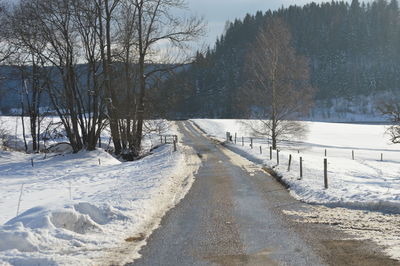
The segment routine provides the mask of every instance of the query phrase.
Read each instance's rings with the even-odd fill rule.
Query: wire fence
[[[272,140],[266,137],[262,138],[256,137],[241,136],[236,133],[232,134],[230,132],[226,132],[226,141],[233,144],[241,146],[245,148],[251,149],[253,154],[257,153],[274,164],[274,167],[278,166],[282,166],[282,164],[287,164],[287,172],[291,172],[298,168],[298,180],[303,180],[305,172],[304,166],[305,158],[309,157],[313,157],[311,161],[320,165],[320,166],[313,165],[313,169],[317,168],[322,170],[321,175],[323,178],[324,188],[328,189],[329,185],[328,178],[329,168],[330,163],[328,158],[345,159],[362,162],[367,161],[399,163],[395,158],[400,155],[400,151],[392,150],[385,150],[351,147],[334,147],[330,149],[321,145],[312,145],[301,142],[291,141],[282,141],[275,151],[272,147]],[[320,160],[314,157],[320,157]],[[296,167],[294,169],[294,163]]]

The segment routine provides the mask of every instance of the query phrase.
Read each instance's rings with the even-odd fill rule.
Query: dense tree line
[[[199,53],[192,67],[187,70],[174,80],[169,80],[165,85],[169,92],[163,97],[170,97],[175,100],[174,104],[175,108],[171,113],[183,116],[191,115],[213,117],[238,117],[243,116],[243,109],[241,105],[244,95],[240,89],[245,85],[248,78],[244,70],[245,58],[255,40],[257,34],[267,21],[277,17],[282,18],[288,26],[293,37],[293,45],[298,53],[308,58],[311,71],[311,84],[318,89],[316,99],[328,99],[338,97],[350,98],[355,95],[366,94],[381,91],[399,90],[400,84],[400,30],[399,9],[397,0],[386,1],[380,0],[362,4],[358,0],[354,0],[350,3],[335,1],[318,4],[312,3],[302,6],[292,6],[274,11],[258,12],[254,15],[247,15],[242,19],[237,19],[228,26],[224,34],[218,38],[214,48],[210,49],[205,53]]]

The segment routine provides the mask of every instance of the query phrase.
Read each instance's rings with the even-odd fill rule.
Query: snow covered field
[[[310,132],[305,140],[281,143],[279,148],[280,152],[280,164],[277,165],[276,154],[274,150],[272,161],[270,158],[268,140],[264,139],[254,139],[254,149],[249,148],[251,134],[239,120],[194,120],[194,122],[211,136],[222,140],[226,139],[226,132],[230,132],[234,136],[237,132],[237,144],[228,144],[231,149],[256,162],[273,168],[282,176],[284,181],[289,184],[291,193],[297,198],[309,203],[322,203],[334,206],[352,206],[370,209],[385,210],[400,213],[400,146],[391,144],[385,133],[385,125],[377,125],[345,124],[334,123],[306,122]],[[327,152],[329,189],[324,189],[324,168],[325,148]],[[299,158],[303,157],[303,179],[299,180]],[[290,153],[292,157],[292,163],[290,172],[288,172],[288,160]],[[242,146],[242,136],[246,136],[244,146]],[[352,153],[354,149],[355,160],[352,160]],[[263,154],[259,154],[261,145]],[[383,153],[383,161],[380,160]]]
[[[269,159],[268,139],[254,139],[254,148],[250,148],[250,133],[240,120],[200,120],[196,119],[192,121],[210,136],[222,141],[226,141],[226,132],[230,132],[234,137],[237,133],[237,143],[225,144],[232,150],[252,161],[273,168],[281,175],[284,182],[290,185],[290,192],[294,197],[309,203],[317,203],[306,210],[295,212],[282,209],[282,211],[300,223],[330,224],[350,234],[351,239],[355,239],[372,241],[383,248],[385,253],[392,258],[400,261],[400,234],[399,230],[400,218],[400,153],[398,145],[392,145],[384,134],[386,126],[380,125],[367,125],[307,122],[309,129],[308,137],[302,141],[286,142],[280,144],[280,164],[277,165],[276,152],[273,153],[273,160]],[[329,188],[324,190],[323,161],[325,157],[325,149],[327,149]],[[303,157],[303,179],[299,180],[299,156]],[[288,173],[288,157],[291,153],[293,157],[291,171]],[[246,136],[244,145],[242,147],[242,136]],[[352,149],[355,153],[355,161],[352,160]],[[382,152],[384,156],[383,162],[379,160]],[[261,145],[263,154],[259,154]]]
[[[67,153],[62,155],[50,154],[45,158],[43,154],[27,154],[18,152],[0,151],[0,265],[109,265],[115,262],[122,263],[121,259],[131,260],[138,255],[138,250],[152,230],[157,227],[161,217],[183,197],[189,189],[193,181],[193,174],[199,166],[199,160],[189,148],[181,145],[178,152],[173,152],[171,145],[165,145],[153,151],[153,154],[135,162],[120,162],[102,149],[93,152]],[[180,134],[174,126],[169,133]],[[147,142],[154,142],[158,140],[149,138]],[[34,166],[30,166],[33,158]]]

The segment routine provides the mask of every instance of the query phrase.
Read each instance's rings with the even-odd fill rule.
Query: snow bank
[[[0,218],[0,265],[107,265],[124,263],[138,257],[138,250],[152,230],[157,227],[163,215],[181,199],[190,188],[193,181],[193,173],[198,169],[199,160],[190,148],[179,144],[179,152],[173,152],[171,145],[164,145],[153,151],[153,154],[139,161],[122,163],[101,149],[93,152],[81,152],[77,154],[47,155],[34,154],[28,155],[23,153],[0,151]],[[20,195],[22,187],[19,215],[16,216]],[[133,237],[136,241],[127,243],[125,239]],[[179,134],[174,128],[171,133]],[[35,164],[32,168],[31,158]]]
[[[390,144],[383,125],[367,125],[309,122],[305,122],[309,130],[306,140],[280,143],[280,164],[277,165],[276,154],[274,150],[272,160],[269,159],[269,139],[254,139],[254,150],[249,147],[251,134],[239,120],[196,120],[194,122],[211,136],[220,140],[225,140],[226,132],[237,133],[237,144],[231,143],[226,144],[229,148],[255,162],[274,169],[290,187],[290,192],[297,198],[309,203],[326,204],[332,206],[342,206],[373,210],[388,211],[400,214],[400,152],[397,145]],[[325,156],[325,148],[327,151],[329,188],[324,190],[324,172],[323,163]],[[303,179],[299,180],[299,162],[301,156],[303,160]],[[288,169],[288,158],[291,153],[292,161],[290,173]],[[244,146],[242,146],[242,136],[246,136]],[[355,155],[355,160],[352,160],[352,150]],[[380,160],[383,153],[383,161]],[[260,145],[262,150],[260,155]]]

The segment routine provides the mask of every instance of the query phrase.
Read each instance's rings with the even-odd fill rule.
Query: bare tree
[[[185,63],[185,55],[189,43],[203,33],[202,19],[179,17],[174,14],[173,9],[184,9],[186,3],[182,0],[21,0],[12,11],[13,31],[17,33],[9,42],[18,50],[18,58],[23,59],[22,67],[30,78],[25,87],[40,92],[45,89],[61,121],[74,152],[84,149],[93,150],[100,138],[101,131],[109,124],[115,154],[128,153],[134,158],[139,156],[143,134],[144,120],[151,117],[146,111],[147,102],[146,91],[157,84],[163,78],[160,73],[169,71]],[[28,94],[35,97],[30,100],[32,112],[37,111],[40,105],[40,95]],[[37,78],[38,74],[44,72],[48,75],[42,80]]]
[[[99,34],[101,27],[99,18],[98,5],[95,1],[73,0],[73,20],[79,36],[79,41],[81,45],[81,52],[86,66],[81,68],[80,72],[84,74],[85,78],[81,78],[85,81],[80,91],[86,95],[80,95],[83,109],[83,118],[80,122],[84,124],[81,126],[83,142],[87,150],[94,150],[97,143],[100,139],[101,132],[107,126],[106,107],[106,93],[104,87],[104,82],[102,64],[102,55],[101,51],[102,45]]]
[[[78,86],[78,81],[76,67],[78,62],[79,50],[80,45],[77,31],[73,22],[73,9],[72,2],[61,0],[50,1],[44,0],[23,1],[23,9],[30,12],[28,15],[36,24],[40,32],[40,36],[46,43],[46,50],[38,51],[48,64],[57,70],[48,86],[47,90],[53,105],[65,128],[66,134],[75,153],[84,148],[84,143],[80,133],[87,130],[81,130],[84,125],[83,118],[84,111]]]
[[[76,0],[72,1],[57,0],[53,1],[47,0],[22,0],[19,6],[25,16],[35,28],[29,27],[29,24],[24,25],[28,32],[33,30],[37,32],[34,41],[42,40],[44,46],[31,45],[28,47],[44,61],[48,71],[52,71],[52,78],[46,80],[45,88],[50,97],[52,104],[61,120],[73,151],[77,152],[83,148],[93,150],[100,136],[101,130],[105,127],[104,94],[99,83],[98,71],[101,58],[99,54],[100,48],[97,35],[99,29],[97,7],[94,2],[89,2]],[[85,84],[82,84],[82,73],[87,73]],[[78,63],[87,62],[86,69]]]
[[[100,54],[102,63],[103,85],[105,89],[105,94],[107,101],[107,111],[111,133],[114,145],[114,151],[116,155],[120,154],[122,150],[121,139],[118,118],[118,104],[117,90],[113,86],[112,82],[113,72],[113,66],[114,58],[112,54],[112,47],[114,43],[112,37],[113,23],[117,15],[116,13],[121,2],[121,0],[94,0],[97,7],[98,31],[98,35],[100,47]]]
[[[181,18],[174,15],[173,9],[185,9],[185,0],[128,0],[134,6],[137,13],[137,18],[135,24],[137,32],[138,75],[138,86],[139,90],[137,98],[137,107],[136,112],[137,122],[134,147],[135,152],[140,151],[142,138],[146,107],[146,91],[151,85],[151,77],[157,73],[170,70],[177,65],[168,65],[164,64],[159,67],[154,62],[160,63],[160,56],[164,48],[164,52],[169,47],[175,47],[174,52],[169,54],[176,54],[185,50],[187,44],[197,38],[202,34],[204,29],[202,20],[195,17],[187,18]],[[171,63],[171,58],[168,59],[169,63]]]
[[[309,80],[309,67],[306,58],[297,54],[291,43],[291,35],[287,27],[281,19],[274,18],[270,18],[259,34],[248,55],[246,66],[249,79],[243,88],[243,92],[247,100],[244,101],[251,116],[259,119],[259,122],[249,124],[253,131],[258,135],[266,135],[272,138],[272,148],[276,150],[278,140],[294,136],[304,132],[304,126],[295,119],[308,111],[311,106],[313,95],[313,90],[310,85]]]
[[[149,113],[147,91],[158,84],[163,72],[168,72],[189,61],[187,56],[183,56],[188,44],[200,35],[203,29],[202,19],[193,18],[182,18],[174,15],[173,9],[185,9],[185,3],[181,0],[112,0],[99,3],[104,25],[100,32],[101,36],[103,63],[103,67],[107,96],[109,100],[107,108],[110,121],[110,127],[116,154],[121,154],[125,158],[129,160],[140,156],[142,138],[144,134],[144,120],[152,117]],[[175,50],[171,53],[166,53],[171,49]],[[113,38],[106,37],[111,34]]]
[[[10,31],[10,28],[8,22],[8,7],[4,1],[0,0],[0,64],[9,59],[9,57],[15,53],[14,47],[10,46],[8,43],[9,37],[10,39],[12,35],[12,31]]]
[[[378,106],[378,110],[379,110],[381,114],[388,118],[392,123],[392,125],[388,127],[386,132],[390,137],[391,142],[395,144],[399,144],[400,142],[400,104],[396,102],[392,101],[380,101]]]
[[[59,0],[23,0],[14,7],[13,14],[15,29],[18,33],[17,38],[11,38],[13,45],[19,49],[19,55],[32,55],[32,60],[23,67],[37,71],[36,59],[40,59],[43,63],[41,69],[51,72],[51,77],[46,80],[46,90],[50,97],[53,106],[61,119],[71,146],[75,152],[82,149],[93,150],[100,137],[101,132],[109,121],[117,154],[119,153],[118,130],[118,122],[115,111],[118,105],[116,89],[112,88],[111,80],[113,75],[111,66],[112,62],[111,48],[112,44],[112,19],[119,0],[91,1],[75,0],[71,1]],[[32,82],[32,87],[37,84]],[[106,102],[108,107],[106,112]]]
[[[132,159],[140,154],[134,149],[136,127],[137,123],[136,111],[137,99],[136,95],[137,83],[136,84],[137,76],[137,31],[136,27],[137,11],[136,6],[129,1],[123,1],[122,3],[118,21],[117,20],[118,32],[116,38],[118,44],[114,50],[117,62],[121,62],[122,65],[117,67],[122,70],[120,75],[116,75],[116,79],[114,81],[120,85],[119,93],[123,95],[119,107],[120,120],[119,118],[121,142],[123,150],[122,154],[125,159]]]
[[[13,55],[9,58],[8,62],[17,67],[19,74],[18,80],[21,81],[20,91],[21,95],[21,107],[22,109],[21,118],[23,130],[25,133],[24,118],[27,112],[29,116],[30,132],[32,139],[32,151],[39,152],[40,130],[40,124],[42,119],[40,115],[40,109],[41,97],[44,90],[44,84],[47,79],[47,72],[45,69],[45,63],[42,56],[36,51],[42,51],[45,47],[46,43],[41,40],[40,33],[33,20],[26,16],[28,14],[19,5],[12,10],[14,11],[7,16],[8,31],[13,32],[9,36],[7,45],[14,51]],[[24,133],[25,148],[28,149],[26,142]]]

